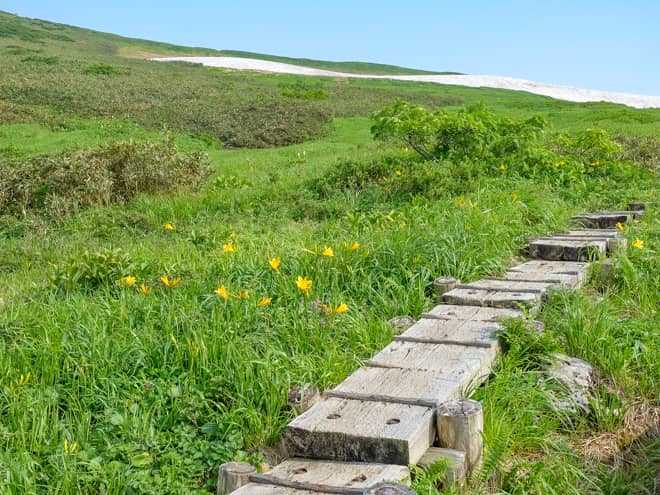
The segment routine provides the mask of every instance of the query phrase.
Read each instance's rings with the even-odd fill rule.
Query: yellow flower
[[[360,244],[356,241],[350,246],[350,250],[354,251],[360,248]]]
[[[644,247],[644,241],[638,238],[637,238],[632,245],[634,248],[639,249],[643,249]]]
[[[296,283],[298,289],[306,295],[308,294],[311,289],[312,285],[312,281],[306,277],[297,276]]]
[[[516,201],[518,199],[518,195],[516,193],[512,193],[511,195],[511,199],[514,201]]]
[[[334,255],[332,248],[326,246],[320,254],[323,256],[329,257],[333,257]]]
[[[266,306],[271,303],[272,299],[271,297],[264,297],[259,301],[257,305],[258,307],[262,307]]]
[[[123,286],[128,287],[132,287],[136,282],[136,278],[133,276],[128,275],[130,276],[125,276],[120,278],[120,284]]]
[[[222,285],[214,291],[220,297],[225,300],[225,301],[229,299],[229,295],[227,290],[225,286],[223,285]]]
[[[619,231],[624,232],[625,229],[622,223],[621,222],[617,222],[616,225],[616,227]]]
[[[395,173],[398,176],[402,176],[403,174],[401,170],[396,170]]]
[[[171,223],[167,223],[164,225],[164,229],[167,231],[176,231],[176,227],[172,224]]]
[[[278,257],[276,257],[269,260],[269,264],[272,269],[276,271],[278,271],[279,266],[281,262],[281,259]]]
[[[167,275],[163,275],[160,279],[164,286],[168,288],[172,288],[179,284],[181,281],[181,279],[177,277],[177,278],[170,280]]]
[[[506,165],[502,164],[499,166],[499,170],[503,172],[507,170],[507,169]]]
[[[237,298],[240,299],[247,299],[249,296],[249,292],[248,290],[244,290],[237,294]]]
[[[142,283],[139,287],[141,293],[145,295],[147,295],[151,292],[151,288]]]
[[[223,245],[223,251],[226,253],[235,253],[237,249],[233,244],[231,241]]]
[[[347,304],[343,303],[342,303],[337,306],[334,311],[336,313],[342,313],[348,311],[348,307]]]

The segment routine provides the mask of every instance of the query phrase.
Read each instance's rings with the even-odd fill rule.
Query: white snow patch
[[[483,75],[370,75],[345,73],[318,69],[277,62],[254,59],[233,57],[165,57],[149,59],[164,62],[179,61],[237,70],[248,70],[265,72],[293,74],[311,76],[322,76],[350,78],[388,79],[476,87],[497,88],[524,91],[563,100],[577,102],[596,102],[601,101],[617,103],[637,108],[660,108],[660,96],[650,96],[594,90],[537,82],[521,79],[507,77]]]

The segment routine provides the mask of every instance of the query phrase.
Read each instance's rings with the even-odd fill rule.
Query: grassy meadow
[[[657,216],[660,110],[637,110],[611,104],[575,104],[517,92],[378,80],[350,80],[242,73],[179,63],[164,64],[140,60],[140,54],[216,54],[0,14],[0,212],[0,493],[125,494],[212,493],[218,465],[231,459],[263,464],[293,413],[286,405],[287,390],[306,381],[325,389],[338,383],[393,337],[386,320],[397,315],[417,315],[433,306],[431,281],[446,274],[468,281],[503,272],[512,261],[523,258],[527,237],[566,229],[573,213],[604,208],[623,208],[630,201],[647,201],[649,213],[625,231],[630,246],[614,256],[612,274],[594,277],[583,291],[555,293],[539,317],[546,325],[545,335],[533,335],[512,323],[503,335],[508,350],[485,385],[470,393],[485,403],[485,464],[468,487],[443,487],[443,493],[574,494],[652,494],[658,489],[660,342],[658,327],[660,223]],[[624,146],[617,157],[594,166],[582,164],[575,149],[565,158],[574,168],[554,162],[534,173],[486,160],[423,161],[407,147],[372,139],[370,116],[397,98],[451,112],[481,101],[494,112],[517,120],[541,114],[550,124],[542,142],[595,127],[605,129]],[[562,392],[543,380],[542,365],[557,350],[588,360],[597,369],[596,399],[588,416],[555,410],[552,396]],[[195,189],[162,180],[157,171],[195,159],[210,167]],[[438,493],[437,470],[417,473],[415,487],[419,494]],[[125,151],[126,161],[114,163],[107,150]],[[151,175],[126,175],[145,163]]]

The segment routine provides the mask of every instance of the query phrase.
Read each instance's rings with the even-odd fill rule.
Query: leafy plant
[[[522,121],[517,121],[507,117],[495,115],[480,104],[462,108],[454,114],[441,109],[431,112],[421,106],[408,103],[397,99],[393,104],[374,114],[371,132],[375,139],[387,141],[398,141],[411,148],[427,160],[451,159],[494,160],[513,154],[522,155],[530,148],[538,146],[542,135],[548,123],[539,115]]]
[[[98,251],[85,250],[78,254],[69,258],[63,262],[55,265],[49,279],[52,286],[60,289],[71,290],[79,288],[93,289],[116,282],[123,276],[144,271],[147,265],[137,265],[127,253],[119,248],[114,249],[102,249]]]

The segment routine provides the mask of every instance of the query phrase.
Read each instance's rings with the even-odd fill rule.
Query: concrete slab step
[[[283,436],[288,453],[293,456],[349,462],[368,462],[405,465],[416,463],[433,442],[435,435],[434,408],[395,403],[353,400],[329,397],[323,400],[288,424]]]
[[[549,239],[536,240],[529,243],[529,253],[530,257],[539,259],[555,261],[586,261],[597,258],[606,251],[607,245],[607,240],[571,240],[548,238]]]
[[[410,472],[406,466],[386,464],[368,463],[353,463],[296,458],[291,458],[274,467],[269,471],[263,474],[250,475],[251,482],[273,486],[285,487],[300,490],[310,490],[315,492],[358,495],[377,483],[387,481],[398,483],[406,486],[410,485]]]

